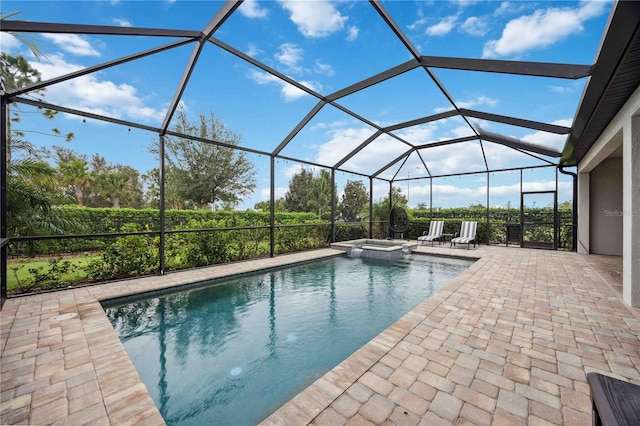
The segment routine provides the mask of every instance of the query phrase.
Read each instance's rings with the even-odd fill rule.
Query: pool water
[[[393,263],[361,258],[338,257],[240,277],[211,286],[104,308],[107,314],[162,415],[168,425],[255,425],[365,344],[469,266],[472,261],[414,255]]]

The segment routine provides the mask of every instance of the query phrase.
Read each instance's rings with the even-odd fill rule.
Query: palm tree
[[[120,208],[120,202],[123,192],[130,189],[130,184],[129,177],[123,173],[119,172],[111,172],[103,176],[101,183],[102,188],[105,193],[106,198],[111,200],[114,209]]]
[[[73,192],[79,206],[83,206],[84,197],[83,195],[84,189],[90,187],[90,177],[86,160],[79,159],[72,159],[67,163],[60,163],[58,167],[59,169],[62,184],[66,186],[70,186]]]

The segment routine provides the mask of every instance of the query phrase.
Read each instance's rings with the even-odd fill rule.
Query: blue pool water
[[[393,263],[357,258],[337,257],[311,263],[239,277],[216,285],[110,307],[105,310],[152,397],[169,425],[251,425],[260,421],[354,352],[470,265],[471,261],[414,255]]]

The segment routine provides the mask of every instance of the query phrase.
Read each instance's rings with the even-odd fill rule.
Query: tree
[[[320,173],[318,177],[313,179],[312,186],[312,193],[311,205],[317,213],[319,218],[322,218],[328,212],[327,208],[330,209],[331,201],[331,178],[330,173],[323,169]],[[334,195],[336,191],[334,187]]]
[[[79,206],[84,206],[84,189],[90,187],[90,177],[86,160],[75,158],[67,163],[59,163],[58,168],[60,175],[61,183],[66,186],[70,187]]]
[[[344,188],[344,192],[341,199],[338,209],[341,218],[347,221],[355,221],[359,219],[362,211],[366,209],[369,201],[369,194],[362,182],[358,180],[354,181],[348,180]]]
[[[55,194],[51,190],[55,185],[55,170],[43,160],[41,150],[37,150],[32,143],[23,138],[29,130],[14,127],[21,122],[20,111],[15,104],[7,105],[7,155],[6,164],[2,164],[7,174],[6,200],[7,236],[28,236],[63,233],[65,229],[81,230],[83,225],[65,218],[63,213],[52,207],[52,200]],[[41,74],[29,64],[28,60],[21,55],[13,56],[4,52],[0,54],[0,80],[7,93],[41,81]],[[31,50],[38,61],[42,55],[38,46],[25,35],[13,34]],[[41,113],[47,119],[53,119],[58,112],[42,108]],[[29,92],[30,96],[37,98],[44,94],[45,89]],[[60,131],[54,127],[50,136],[63,137]],[[67,142],[73,139],[73,133],[68,133],[64,137]],[[29,247],[31,254],[35,254],[35,244],[31,243]],[[6,19],[15,15],[14,13],[0,17]]]
[[[227,147],[195,141],[190,139],[170,136],[165,138],[166,168],[166,182],[170,179],[175,181],[175,195],[181,197],[185,204],[191,202],[198,208],[206,208],[210,205],[220,205],[233,206],[253,192],[256,186],[255,176],[257,171],[244,152]],[[236,146],[241,142],[241,136],[225,127],[211,112],[208,118],[201,113],[197,122],[189,122],[185,112],[181,110],[176,114],[175,132]],[[152,152],[158,152],[158,145],[152,148]]]
[[[260,210],[265,212],[269,212],[270,210],[270,202],[268,201],[262,201],[255,203],[254,208],[256,210]],[[283,211],[285,210],[284,205],[284,198],[277,198],[274,203],[275,211]]]
[[[291,212],[307,212],[312,211],[310,193],[311,195],[313,184],[313,172],[303,167],[300,172],[293,175],[290,180],[288,189],[284,197],[284,206],[286,211]]]
[[[105,193],[111,201],[113,208],[120,208],[120,200],[123,195],[130,187],[129,177],[121,172],[110,172],[101,176],[101,185]]]
[[[422,202],[421,202],[417,204],[415,208],[417,210],[427,210],[427,206],[426,203]]]
[[[321,219],[327,212],[327,207],[330,208],[331,192],[331,178],[329,173],[325,170],[321,170],[318,177],[315,177],[312,171],[302,167],[300,172],[293,175],[289,182],[289,186],[284,198],[284,207],[286,211],[293,212],[316,212]],[[336,194],[335,184],[333,190]]]

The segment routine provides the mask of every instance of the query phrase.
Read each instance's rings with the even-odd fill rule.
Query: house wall
[[[603,219],[593,218],[592,215],[598,215],[606,203],[618,204],[617,195],[607,194],[607,190],[613,192],[617,181],[607,162],[611,160],[615,152],[622,152],[620,171],[614,174],[622,174],[622,208],[618,209],[622,222],[623,292],[622,296],[625,302],[634,307],[640,308],[640,86],[609,124],[578,165],[578,251],[584,253],[592,253],[613,248],[607,237],[600,234],[600,229],[608,224]],[[619,225],[611,223],[617,231]]]
[[[597,254],[623,256],[623,202],[622,179],[622,158],[609,158],[603,161],[590,172],[589,234],[590,238],[590,253]]]

